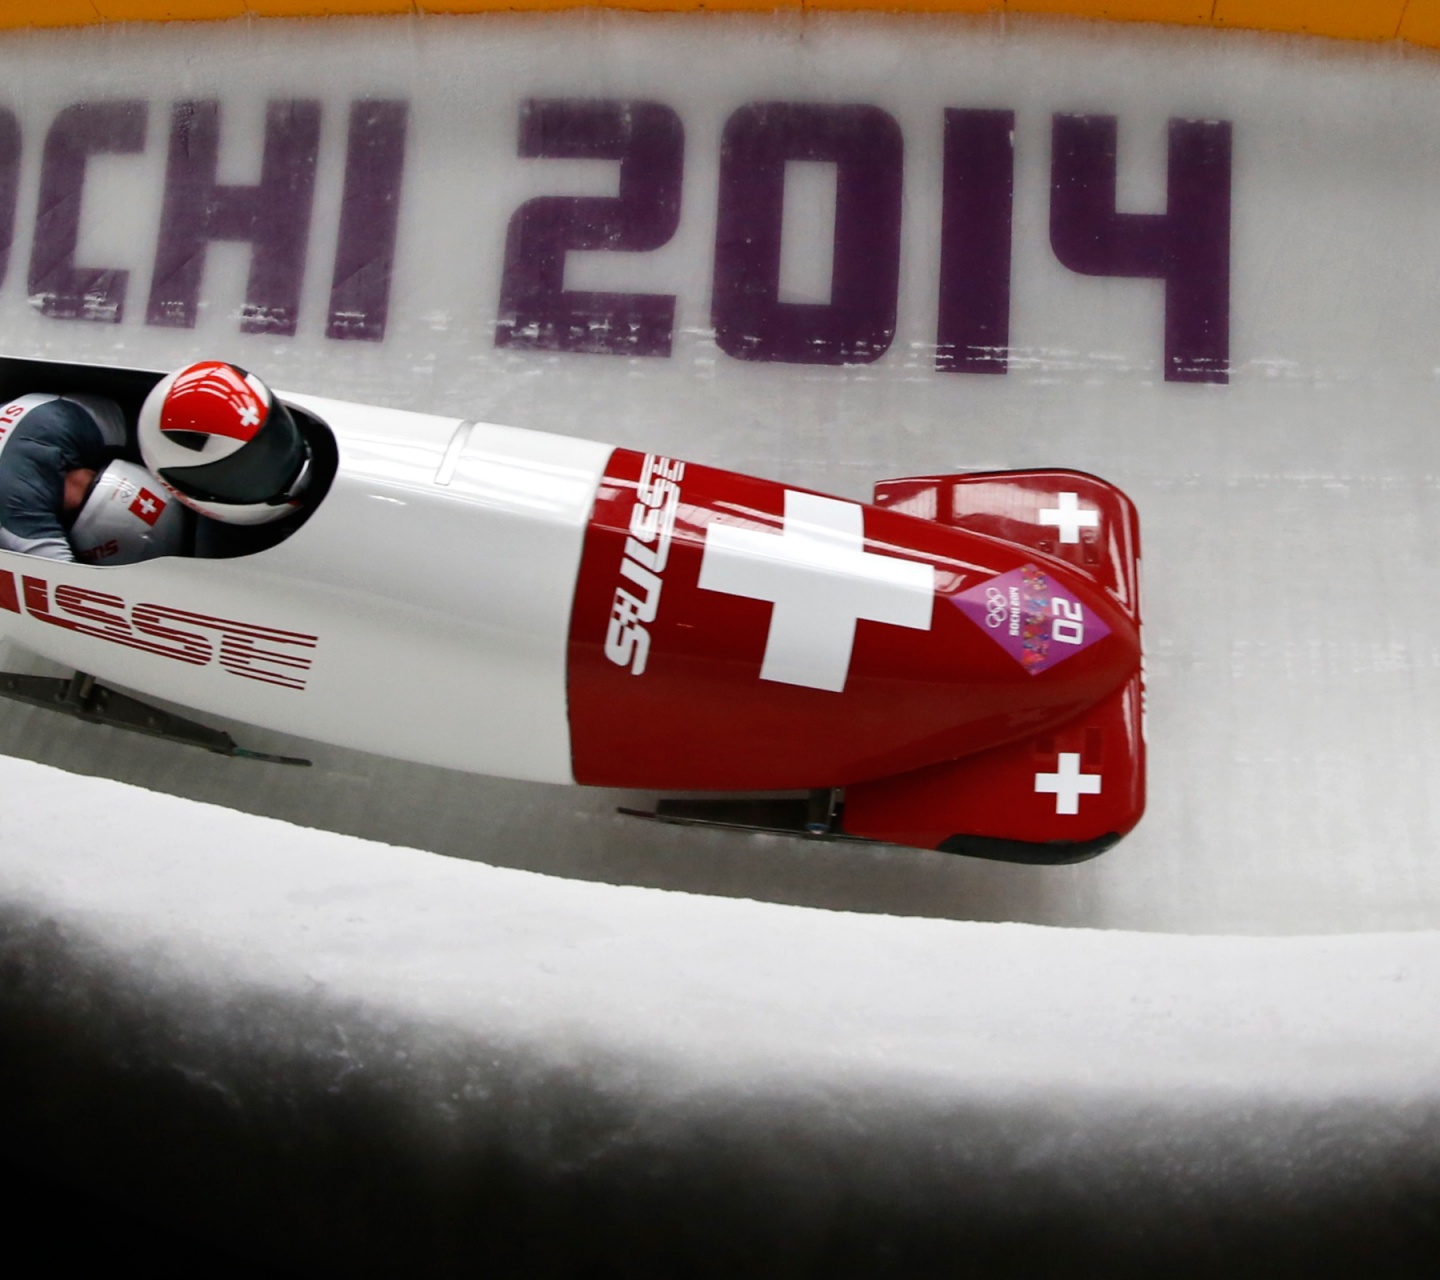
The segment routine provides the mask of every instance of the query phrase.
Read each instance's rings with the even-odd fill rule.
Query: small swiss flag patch
[[[146,488],[141,488],[139,492],[128,508],[130,512],[138,517],[148,525],[154,526],[165,508],[166,502]]]

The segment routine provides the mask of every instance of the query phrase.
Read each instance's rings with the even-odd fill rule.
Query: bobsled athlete
[[[187,535],[183,507],[164,499],[162,486],[144,467],[118,457],[126,443],[125,415],[118,403],[105,397],[75,394],[63,396],[36,393],[21,397],[0,408],[0,549],[56,560],[120,565],[183,551]]]
[[[259,378],[230,363],[206,361],[188,366],[161,380],[148,395],[139,413],[139,447],[147,466],[174,497],[199,514],[229,525],[250,526],[268,524],[300,511],[312,474],[312,450],[288,409]]]
[[[67,536],[98,475],[118,456],[125,442],[125,418],[118,404],[104,397],[28,394],[0,407],[0,548],[66,562],[77,558]]]

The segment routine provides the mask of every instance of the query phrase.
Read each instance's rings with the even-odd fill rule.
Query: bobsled
[[[687,461],[539,431],[277,391],[311,445],[316,475],[300,512],[262,530],[228,529],[192,514],[182,552],[125,564],[56,562],[0,550],[0,631],[16,644],[76,672],[68,681],[4,673],[0,693],[98,721],[234,754],[251,754],[202,721],[208,715],[424,764],[519,779],[667,794],[635,815],[669,823],[777,831],[814,839],[876,841],[1028,863],[1074,862],[1108,848],[1140,820],[1145,793],[1138,514],[1109,482],[1064,469],[882,479],[867,504]],[[159,372],[32,360],[0,359],[0,403],[34,392],[108,396],[134,421]],[[197,720],[154,705],[148,697],[193,710]]]

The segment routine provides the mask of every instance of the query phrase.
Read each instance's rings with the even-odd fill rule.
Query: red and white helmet
[[[253,525],[277,520],[296,511],[310,473],[310,451],[290,412],[260,379],[229,363],[205,360],[171,374],[155,386],[141,408],[138,427],[139,446],[147,466],[180,501],[209,517],[232,524]]]

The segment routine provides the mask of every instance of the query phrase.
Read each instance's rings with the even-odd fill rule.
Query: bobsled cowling
[[[0,626],[20,645],[125,688],[283,732],[429,764],[531,780],[659,790],[828,793],[824,819],[800,829],[1032,861],[1066,861],[1123,834],[1143,810],[1137,521],[1127,501],[1105,483],[1070,472],[905,480],[866,505],[702,465],[516,428],[280,393],[308,429],[325,433],[327,467],[309,509],[280,540],[250,554],[170,556],[123,567],[57,564],[0,552]],[[9,360],[0,365],[0,395],[70,386],[135,404],[161,375]],[[1081,513],[1073,549],[1041,512]],[[975,503],[954,505],[968,481]]]

